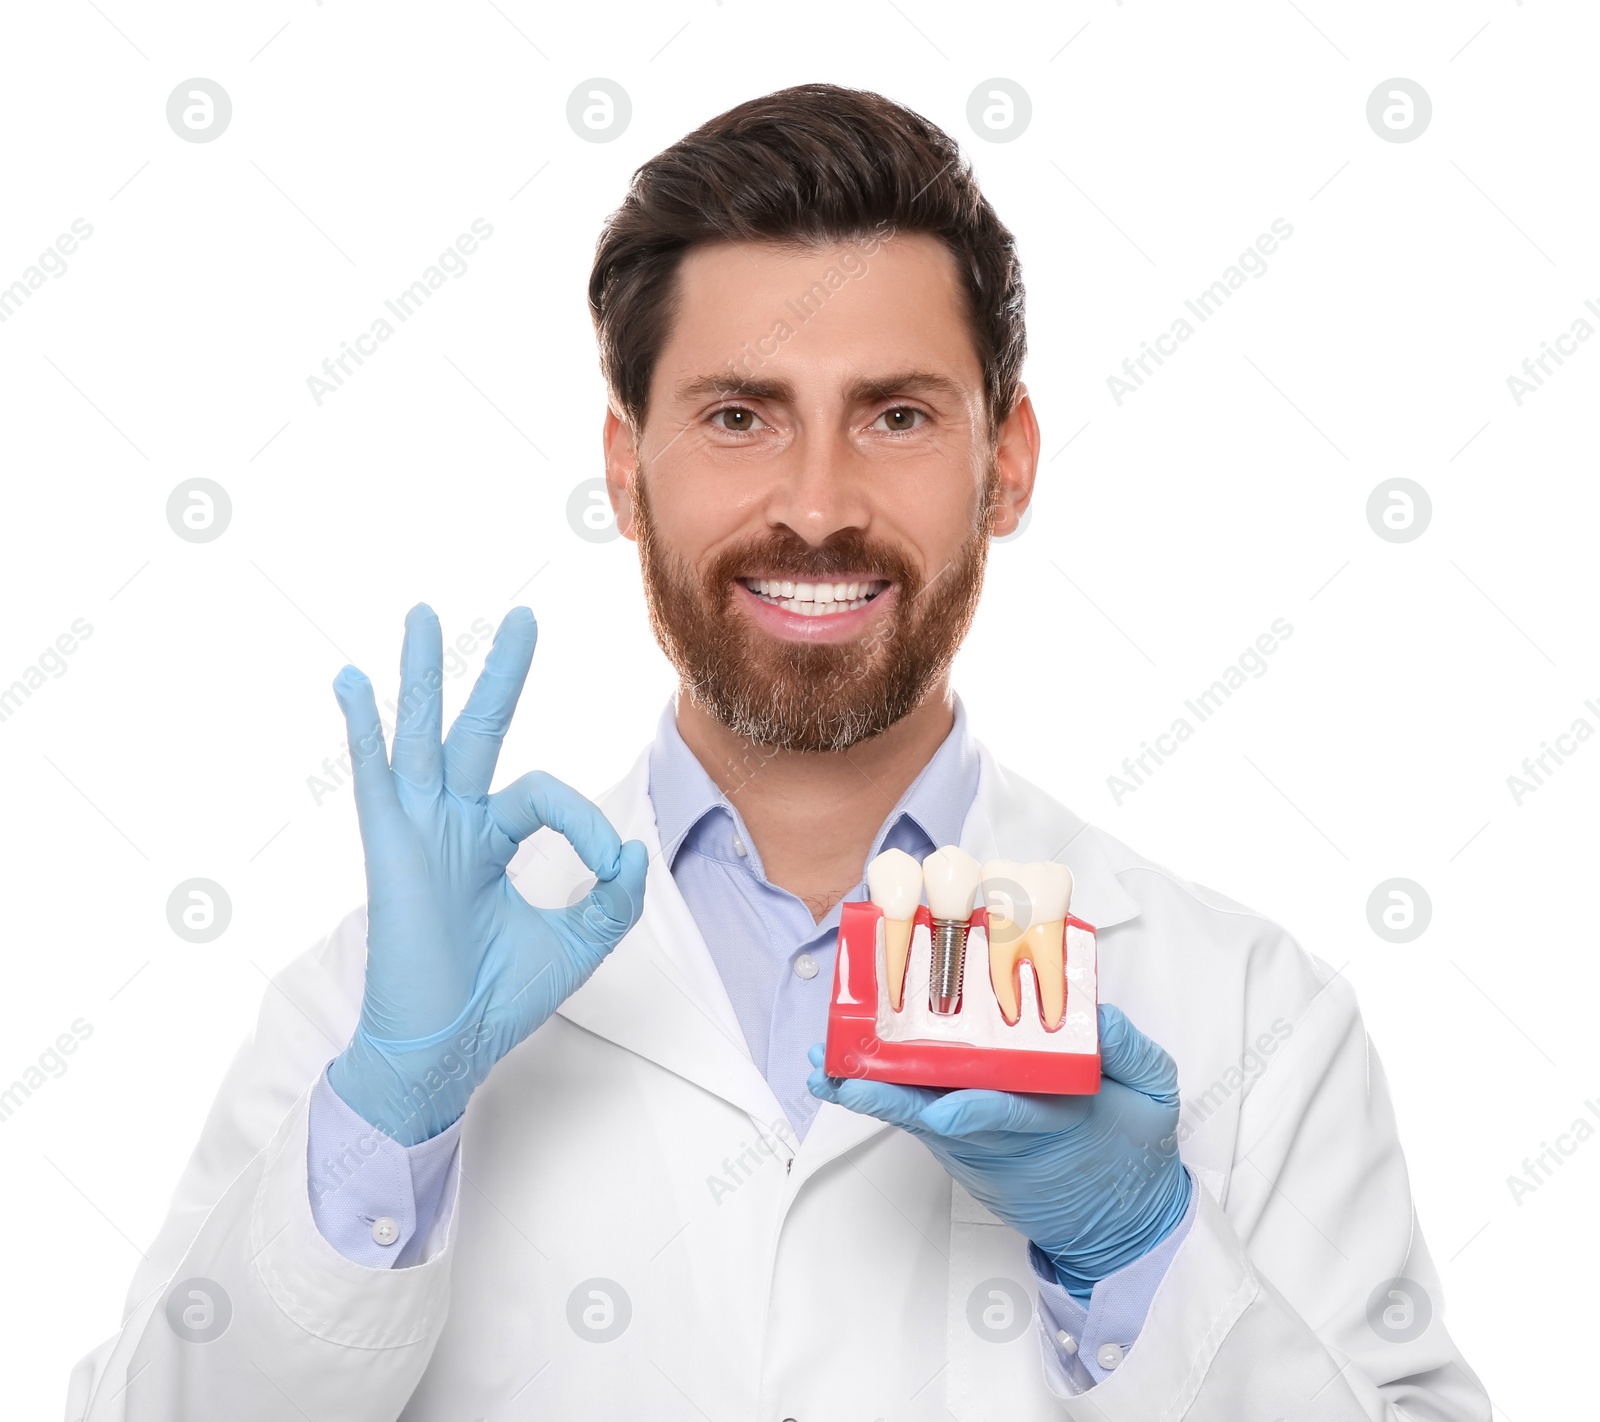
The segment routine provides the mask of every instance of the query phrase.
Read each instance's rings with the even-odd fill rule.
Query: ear
[[[605,463],[605,477],[607,492],[616,520],[618,531],[631,540],[636,538],[634,526],[632,488],[638,465],[638,454],[632,430],[626,419],[612,406],[608,405],[602,435]]]
[[[990,537],[1003,537],[1016,531],[1032,498],[1040,450],[1040,433],[1037,419],[1025,386],[1019,386],[1017,398],[1010,414],[1001,426],[996,452],[999,488],[990,523]]]

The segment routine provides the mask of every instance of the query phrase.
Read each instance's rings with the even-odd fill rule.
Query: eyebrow
[[[942,395],[959,401],[966,399],[967,391],[957,381],[935,372],[911,369],[876,378],[860,377],[846,387],[846,397],[852,403],[859,404],[900,394]],[[675,388],[678,398],[687,400],[711,396],[738,396],[791,404],[795,398],[794,386],[786,380],[742,376],[732,372],[718,372],[691,378]]]

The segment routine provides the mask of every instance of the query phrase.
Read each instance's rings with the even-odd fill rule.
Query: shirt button
[[[1077,1354],[1078,1345],[1075,1339],[1064,1330],[1057,1333],[1057,1338],[1064,1352],[1069,1356]]]
[[[391,1245],[398,1240],[400,1231],[397,1221],[391,1217],[381,1216],[374,1220],[371,1231],[373,1240],[380,1245],[386,1246]]]
[[[809,954],[802,954],[795,962],[793,968],[795,975],[803,980],[813,979],[819,971],[819,966],[815,958]]]
[[[1124,1349],[1116,1343],[1105,1343],[1097,1350],[1096,1359],[1100,1366],[1108,1371],[1113,1370],[1124,1360]]]

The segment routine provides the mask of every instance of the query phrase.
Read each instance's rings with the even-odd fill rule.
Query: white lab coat
[[[1457,1421],[1489,1415],[1482,1391],[1443,1327],[1438,1280],[1415,1220],[1389,1093],[1348,984],[1263,917],[1151,864],[997,764],[982,748],[979,789],[960,841],[976,858],[1061,859],[1074,871],[1073,911],[1099,928],[1101,993],[1175,1056],[1185,1102],[1182,1156],[1201,1184],[1197,1215],[1123,1364],[1098,1387],[1048,1381],[1039,1327],[1005,1328],[1006,1283],[1035,1295],[1023,1240],[953,1183],[919,1142],[874,1120],[825,1104],[797,1153],[772,1129],[783,1113],[751,1057],[711,956],[659,855],[651,860],[643,919],[584,988],[498,1066],[472,1098],[433,1256],[410,1269],[372,1270],[343,1258],[316,1231],[308,1203],[306,1151],[308,1089],[357,1023],[364,966],[364,909],[284,969],[264,998],[258,1025],[228,1072],[159,1235],[133,1282],[122,1330],[81,1362],[71,1378],[68,1422],[192,1422],[650,1418],[822,1422],[935,1419],[1258,1422]],[[543,831],[513,861],[516,886],[535,904],[564,905],[587,876],[563,841]],[[233,1322],[213,1343],[185,1342],[166,1324],[165,1297],[175,1283],[199,1276],[224,1286]],[[1366,1318],[1373,1289],[1397,1275],[1415,1279],[1432,1299],[1432,1323],[1409,1343],[1378,1337]],[[658,848],[644,756],[601,805],[622,834]],[[569,1309],[612,1323],[630,1305],[627,1328],[607,1343],[569,1322]]]

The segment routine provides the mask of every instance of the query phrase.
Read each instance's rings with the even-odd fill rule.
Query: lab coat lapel
[[[739,1021],[706,944],[662,856],[648,789],[648,752],[624,780],[598,802],[624,839],[640,838],[650,855],[642,919],[584,986],[557,1009],[566,1019],[741,1107],[763,1130],[785,1122],[783,1110],[750,1056]]]

